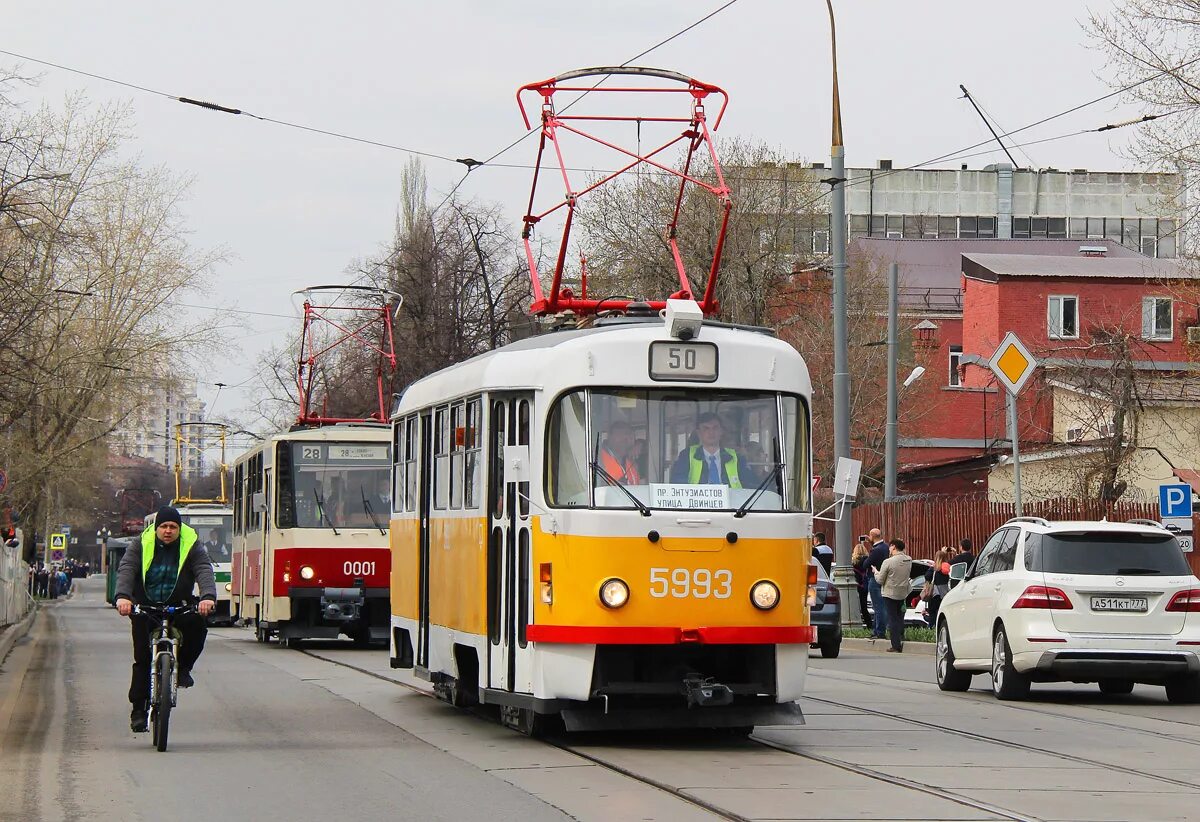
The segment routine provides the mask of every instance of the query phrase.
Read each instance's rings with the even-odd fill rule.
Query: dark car
[[[818,570],[818,581],[815,587],[815,599],[810,609],[810,622],[817,630],[817,640],[815,644],[820,650],[823,658],[835,658],[839,655],[842,636],[840,593],[834,585],[820,563],[815,563]]]

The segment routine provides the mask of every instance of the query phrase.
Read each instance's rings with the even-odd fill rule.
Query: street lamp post
[[[102,575],[107,575],[107,542],[112,533],[106,526],[97,531],[97,541],[100,546],[100,571]]]
[[[848,327],[846,282],[847,250],[845,194],[845,163],[837,69],[836,42],[836,27],[832,0],[826,0],[830,24],[832,71],[832,101],[831,178],[827,181],[831,186],[832,298],[834,359],[833,396],[835,463],[842,458],[850,458],[850,386],[848,356]],[[853,538],[850,503],[841,507],[835,529],[835,559],[834,582],[841,593],[843,602],[855,601],[856,585],[851,562]],[[843,608],[843,620],[847,619],[851,609]]]

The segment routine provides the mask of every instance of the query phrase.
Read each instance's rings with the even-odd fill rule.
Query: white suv
[[[1000,700],[1027,697],[1031,682],[1097,682],[1105,694],[1128,694],[1136,683],[1164,685],[1169,702],[1200,702],[1200,581],[1193,575],[1174,535],[1153,523],[1053,522],[1031,517],[1018,517],[1006,523],[990,537],[969,569],[952,568],[952,589],[943,599],[938,616],[935,673],[941,690],[966,691],[974,674],[991,671],[993,691]]]

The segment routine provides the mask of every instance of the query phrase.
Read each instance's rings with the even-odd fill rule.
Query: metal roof
[[[900,268],[901,286],[899,300],[906,306],[930,310],[947,309],[961,312],[961,291],[962,255],[968,253],[994,253],[1064,257],[1080,256],[1080,246],[1103,247],[1108,258],[1145,258],[1137,252],[1111,240],[1049,239],[890,239],[860,236],[851,242],[851,255],[870,258],[881,266],[896,262]]]
[[[1141,256],[1129,257],[1058,256],[1019,254],[963,253],[962,258],[962,274],[968,278],[996,283],[1000,277],[1163,279],[1196,278],[1196,273],[1182,266],[1175,259],[1154,259]]]

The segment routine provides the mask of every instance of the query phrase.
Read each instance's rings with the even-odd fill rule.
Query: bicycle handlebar
[[[132,613],[136,615],[169,616],[176,616],[196,612],[196,608],[190,605],[182,606],[139,605],[135,604]]]

